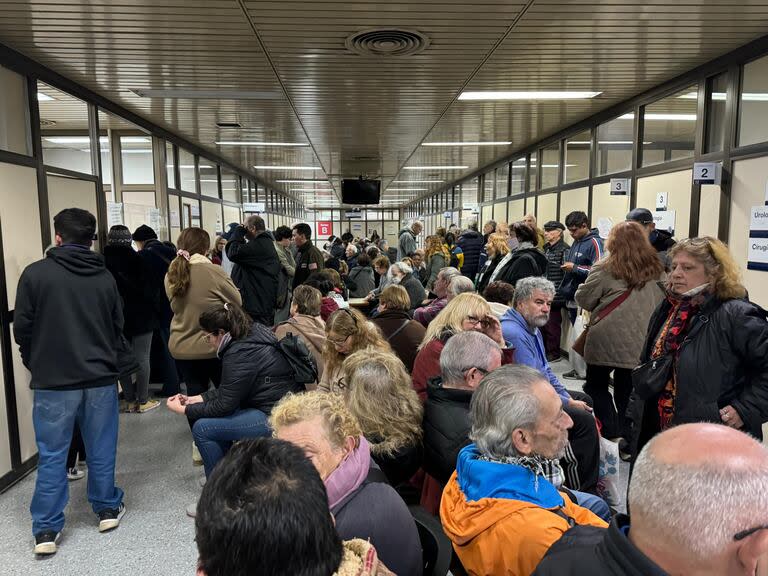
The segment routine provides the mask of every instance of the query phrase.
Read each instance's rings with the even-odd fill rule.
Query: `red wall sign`
[[[332,234],[332,222],[328,221],[317,221],[316,224],[317,236],[320,238],[326,238]]]

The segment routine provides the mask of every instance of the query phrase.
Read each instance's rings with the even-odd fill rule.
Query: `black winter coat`
[[[537,248],[520,248],[513,253],[511,258],[496,276],[495,281],[505,282],[515,286],[518,280],[528,277],[535,276],[543,276],[546,272],[548,263],[547,258],[543,252]]]
[[[478,294],[483,294],[490,281],[491,276],[505,255],[497,254],[493,259],[484,262],[480,269],[476,287]]]
[[[254,323],[249,335],[243,339],[231,341],[221,352],[222,372],[219,388],[210,390],[203,394],[204,402],[188,405],[185,412],[191,422],[200,418],[212,418],[228,416],[240,409],[253,408],[269,414],[274,405],[288,392],[300,392],[304,387],[295,382],[291,366],[277,347],[277,339],[270,329],[258,323]]]
[[[72,247],[56,247],[48,250],[46,258],[29,265],[21,275],[16,296],[13,330],[15,339],[20,348],[22,362],[31,372],[30,388],[68,390],[114,385],[119,374],[117,352],[122,334],[123,320],[121,299],[114,279],[107,270],[102,256],[86,248]]]
[[[434,478],[443,484],[447,483],[456,467],[456,462],[459,451],[471,442],[468,437],[471,426],[469,409],[473,391],[448,388],[444,388],[440,376],[430,380],[427,385],[427,398],[423,420],[424,440],[424,470]]]
[[[423,301],[426,297],[426,293],[420,281],[411,273],[409,273],[404,275],[400,282],[400,285],[407,290],[411,303],[411,310],[421,306]]]
[[[744,424],[744,431],[762,440],[762,423],[768,420],[768,324],[765,310],[747,300],[735,299],[723,301],[712,295],[690,321],[689,333],[679,350],[675,366],[677,383],[674,415],[672,425],[695,422],[709,422],[722,423],[719,410],[729,404],[736,409]],[[652,436],[659,431],[657,404],[658,395],[643,401],[633,392],[628,413],[632,421],[632,453],[637,454]],[[650,321],[645,344],[641,358],[641,364],[649,360],[657,337],[673,305],[666,298],[657,308]]]
[[[278,279],[281,267],[278,255],[273,241],[268,234],[262,233],[246,242],[246,229],[241,226],[236,229],[226,247],[227,256],[236,266],[233,271],[232,278],[241,293],[244,310],[255,319],[261,319],[268,320],[273,317],[277,299]]]
[[[558,304],[565,304],[565,300],[561,294],[560,287],[564,277],[564,271],[561,267],[565,262],[570,246],[561,238],[558,242],[553,245],[546,243],[544,249],[547,260],[546,278],[552,282],[557,290],[553,303]]]
[[[169,328],[173,313],[165,291],[164,280],[171,262],[176,258],[176,252],[170,247],[155,239],[145,241],[143,248],[138,253],[146,265],[148,289],[159,322],[165,327]]]
[[[576,526],[567,531],[559,540],[552,545],[533,574],[535,576],[667,576],[669,575],[635,547],[622,530],[631,523],[626,515],[619,514],[612,519],[608,529],[589,526]]]
[[[459,238],[456,245],[463,250],[464,256],[464,264],[461,270],[462,275],[466,276],[473,280],[479,270],[480,262],[480,255],[484,247],[484,238],[478,231],[472,230],[466,230]]]
[[[123,331],[126,337],[130,338],[136,335],[150,333],[155,329],[160,327],[158,316],[153,301],[154,296],[148,277],[149,273],[144,259],[129,245],[107,245],[104,249],[104,258],[106,267],[115,279],[123,304],[124,327]]]
[[[421,443],[416,443],[408,446],[404,446],[396,450],[390,455],[386,456],[382,454],[372,454],[372,458],[381,469],[385,475],[389,484],[396,488],[404,484],[417,472],[421,465],[423,452]],[[372,450],[375,449],[377,438],[370,439]]]
[[[374,270],[369,266],[357,266],[350,270],[348,278],[350,282],[346,282],[350,290],[350,297],[355,298],[362,298],[375,289]]]

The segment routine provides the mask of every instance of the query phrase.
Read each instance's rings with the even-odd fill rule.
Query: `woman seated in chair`
[[[200,315],[199,323],[208,340],[214,347],[222,363],[222,374],[220,387],[195,396],[176,395],[168,399],[167,406],[174,412],[186,415],[192,425],[193,438],[203,459],[206,478],[229,449],[233,442],[245,438],[268,436],[270,432],[267,421],[272,408],[286,393],[300,391],[304,387],[295,382],[292,368],[278,347],[276,338],[268,327],[253,322],[240,307],[232,304],[225,304],[211,309]]]
[[[422,573],[422,554],[416,525],[405,503],[386,481],[381,471],[371,460],[370,444],[362,434],[357,420],[347,408],[341,395],[313,391],[287,396],[274,407],[269,421],[276,437],[292,443],[303,449],[307,457],[313,462],[326,486],[330,510],[334,517],[339,536],[344,540],[359,538],[369,541],[376,549],[382,562],[397,575],[414,575]]]

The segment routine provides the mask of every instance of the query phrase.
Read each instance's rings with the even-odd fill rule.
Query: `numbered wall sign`
[[[631,180],[626,178],[612,178],[610,181],[610,195],[614,195],[619,196],[624,195],[628,195],[630,190],[631,184]]]
[[[656,211],[663,211],[667,210],[668,204],[668,192],[657,192],[656,195]]]
[[[693,176],[693,182],[696,184],[720,184],[720,164],[712,162],[694,163]]]
[[[253,203],[243,203],[243,212],[248,213],[262,213],[266,211],[266,203],[262,202],[257,202]]]

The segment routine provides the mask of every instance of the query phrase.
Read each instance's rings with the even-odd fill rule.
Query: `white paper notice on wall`
[[[107,207],[108,225],[110,228],[115,225],[123,224],[123,204],[119,203],[107,202]]]
[[[653,213],[653,220],[657,229],[666,231],[673,235],[674,235],[676,222],[676,210],[668,210],[670,211],[665,211]]]
[[[161,213],[159,209],[155,208],[149,208],[149,220],[150,224],[149,225],[152,229],[156,231],[161,228]]]
[[[180,214],[178,210],[170,209],[170,224],[172,228],[181,228]]]
[[[768,206],[753,206],[751,210],[750,226],[748,242],[748,255],[747,270],[768,271]]]
[[[600,238],[607,239],[610,232],[614,224],[613,220],[610,218],[599,218],[597,222],[597,226]]]

